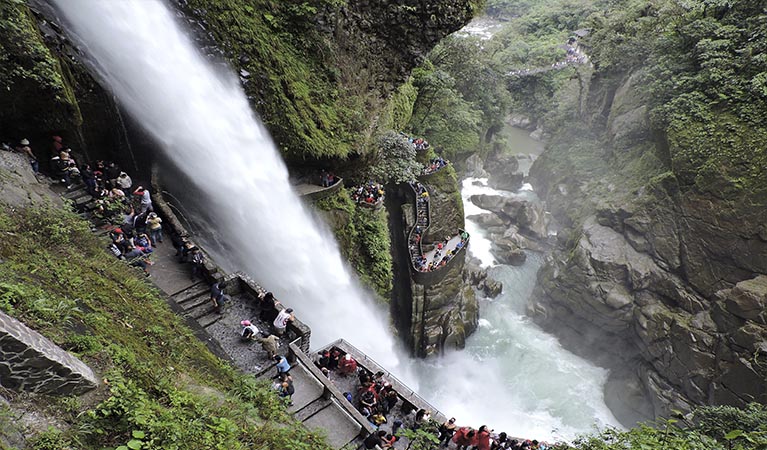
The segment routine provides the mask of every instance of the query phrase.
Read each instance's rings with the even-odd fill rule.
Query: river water
[[[491,243],[480,226],[468,217],[488,212],[471,203],[470,196],[483,194],[510,196],[538,200],[531,186],[527,183],[517,192],[499,191],[487,186],[487,179],[468,178],[461,181],[467,231],[472,235],[468,253],[479,259],[490,275],[503,283],[503,293],[494,299],[480,299],[480,319],[478,331],[468,338],[466,348],[459,352],[451,352],[439,359],[431,359],[417,363],[421,394],[442,411],[455,416],[459,423],[469,423],[476,427],[485,424],[515,436],[548,440],[570,440],[576,436],[607,425],[620,426],[604,403],[603,390],[608,372],[563,349],[557,339],[541,330],[525,313],[525,306],[535,285],[537,272],[543,262],[543,255],[528,250],[525,264],[519,267],[498,264],[491,251]],[[543,150],[543,144],[529,137],[529,132],[508,126],[503,132],[507,145],[507,151],[520,157],[520,172],[526,173],[534,160]]]
[[[290,187],[287,170],[269,136],[252,111],[235,75],[215,68],[203,58],[162,1],[151,0],[94,1],[90,0],[51,0],[69,25],[68,31],[121,103],[158,142],[161,151],[188,179],[183,189],[194,194],[184,208],[195,211],[202,225],[214,231],[223,245],[207,247],[222,266],[247,271],[270,289],[312,327],[313,342],[320,346],[342,335],[411,384],[445,413],[459,418],[459,423],[477,426],[483,423],[511,434],[542,439],[568,438],[597,424],[616,423],[601,401],[601,387],[607,374],[562,350],[556,340],[544,334],[524,316],[524,304],[532,288],[541,257],[532,253],[522,268],[495,265],[481,230],[470,221],[466,224],[473,237],[470,248],[504,284],[504,293],[494,301],[482,300],[480,330],[469,339],[466,351],[453,352],[440,359],[414,361],[400,357],[385,316],[358,287],[342,259],[332,235],[307,212]],[[464,197],[488,188],[464,181]],[[467,214],[477,213],[472,204],[466,203]]]
[[[490,243],[476,223],[468,219],[465,226],[472,236],[469,248],[470,255],[480,259],[490,275],[503,283],[503,292],[496,299],[480,299],[480,325],[478,331],[468,339],[466,349],[459,352],[450,352],[443,358],[419,362],[420,392],[444,413],[455,415],[459,423],[486,424],[510,435],[547,440],[569,440],[579,434],[609,425],[619,426],[617,421],[604,403],[603,388],[608,372],[564,350],[556,338],[545,333],[525,315],[525,305],[535,285],[536,274],[543,261],[543,256],[529,251],[527,261],[520,267],[498,264],[490,251]],[[517,194],[498,191],[486,186],[483,179],[468,178],[462,182],[462,195],[467,216],[484,212],[469,201],[469,196],[479,194],[535,196],[528,188]]]

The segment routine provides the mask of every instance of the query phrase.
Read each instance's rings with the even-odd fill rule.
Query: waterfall
[[[238,81],[230,71],[214,68],[199,52],[167,6],[159,0],[94,1],[90,0],[52,0],[90,63],[125,108],[160,144],[162,152],[194,185],[194,189],[204,196],[197,201],[215,227],[216,235],[225,237],[228,251],[217,256],[225,259],[226,267],[235,267],[252,275],[285,304],[295,309],[298,318],[311,326],[313,343],[323,345],[343,336],[384,364],[396,366],[394,343],[389,331],[387,313],[378,310],[361,291],[347,269],[333,237],[318,225],[302,204],[289,183],[287,169],[268,133],[254,114]]]
[[[343,336],[398,375],[403,374],[388,327],[388,316],[360,291],[341,257],[334,239],[304,208],[289,184],[287,170],[269,135],[253,113],[235,75],[223,69],[216,69],[197,51],[168,8],[160,0],[48,0],[55,4],[93,67],[125,108],[158,141],[162,153],[182,176],[169,175],[166,179],[184,193],[184,211],[194,211],[219,245],[209,249],[224,267],[240,269],[254,276],[312,327],[313,343],[322,345]],[[484,422],[514,434],[540,438],[569,437],[590,429],[595,420],[601,425],[615,422],[602,400],[601,389],[607,373],[570,356],[557,342],[529,323],[520,308],[532,288],[538,262],[518,272],[507,270],[503,297],[483,304],[484,316],[479,332],[469,340],[466,352],[450,352],[444,359],[413,362],[428,399],[444,408],[444,413],[457,416],[460,424],[479,426]],[[471,243],[485,256],[486,264],[491,264],[490,244],[477,232]]]

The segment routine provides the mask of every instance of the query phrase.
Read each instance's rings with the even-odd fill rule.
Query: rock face
[[[418,0],[395,1],[389,0],[372,1],[364,0],[351,0],[339,9],[329,9],[320,19],[320,25],[330,32],[343,53],[351,58],[344,59],[346,67],[339,68],[358,75],[370,75],[371,83],[383,87],[382,92],[389,92],[406,79],[412,69],[423,61],[429,50],[448,34],[459,29],[469,22],[475,12],[470,0],[452,0],[437,2]]]
[[[5,388],[57,395],[78,395],[98,387],[98,381],[89,367],[73,356],[60,348],[38,333],[0,311],[0,380]]]
[[[465,249],[456,255],[446,267],[433,272],[415,273],[407,250],[407,236],[414,224],[414,193],[408,185],[401,185],[397,192],[387,192],[387,207],[389,211],[395,277],[392,307],[394,322],[414,355],[421,357],[442,353],[447,348],[463,348],[467,337],[477,329],[479,316],[478,304],[473,287],[464,282]],[[464,225],[462,202],[453,168],[449,166],[431,175],[421,177],[421,183],[429,190],[430,225],[424,234],[422,245],[428,249],[432,243],[444,240],[446,236],[454,236]],[[491,286],[487,289],[496,290],[501,286]]]
[[[442,280],[435,284],[425,285],[412,282],[412,305],[411,332],[413,348],[417,356],[426,356],[444,353],[444,349],[464,349],[466,338],[475,331],[478,325],[479,307],[472,287],[464,284],[462,276],[463,264],[456,264],[448,268]]]
[[[521,266],[526,260],[525,249],[540,251],[548,249],[547,238],[547,219],[542,205],[538,202],[534,202],[513,196],[487,195],[475,195],[470,198],[472,203],[491,212],[470,217],[487,231],[492,244],[493,254],[500,263]]]
[[[30,203],[41,203],[46,201],[56,204],[61,204],[61,198],[53,194],[46,184],[41,184],[35,176],[27,159],[24,155],[0,150],[0,197],[4,203],[16,207],[26,205]]]
[[[489,174],[488,183],[492,188],[510,191],[516,191],[521,187],[524,177],[523,173],[518,173],[519,166],[519,162],[516,155],[503,154],[497,151],[490,154],[484,164],[484,168]]]
[[[608,170],[619,170],[599,159],[610,159],[610,152],[622,151],[620,158],[629,158],[630,144],[648,146],[648,119],[641,96],[637,95],[637,77],[627,76],[609,93],[595,84],[590,101],[594,109],[608,112],[594,120],[604,120],[604,135],[611,146],[589,164],[602,165],[604,176],[597,180],[589,173],[580,173],[566,161],[572,157],[564,144],[557,153],[538,160],[531,173],[537,192],[544,196],[554,215],[569,227],[562,235],[561,246],[539,272],[539,283],[528,311],[546,328],[559,335],[567,347],[613,369],[606,389],[609,407],[625,425],[647,417],[668,416],[672,409],[687,410],[696,405],[715,404],[743,405],[752,401],[767,402],[767,365],[762,362],[767,354],[767,328],[764,309],[767,297],[767,243],[763,231],[767,218],[767,197],[746,193],[717,197],[688,186],[681,186],[672,171],[642,180],[642,173],[609,175]],[[640,187],[622,190],[620,184]]]

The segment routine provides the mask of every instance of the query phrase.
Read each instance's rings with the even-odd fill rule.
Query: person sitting
[[[242,320],[240,324],[244,327],[241,332],[241,339],[243,342],[252,341],[256,339],[258,335],[259,331],[257,327],[248,320]]]
[[[357,362],[353,359],[351,355],[347,353],[339,362],[338,367],[341,374],[345,376],[356,372],[357,368]]]
[[[361,406],[367,407],[370,411],[374,411],[376,408],[377,402],[374,395],[371,391],[365,391],[360,398],[360,402]]]

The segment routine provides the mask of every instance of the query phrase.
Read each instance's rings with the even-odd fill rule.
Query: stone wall
[[[0,384],[6,388],[47,394],[68,395],[78,395],[98,387],[98,381],[91,369],[81,361],[38,333],[12,317],[0,312]]]

